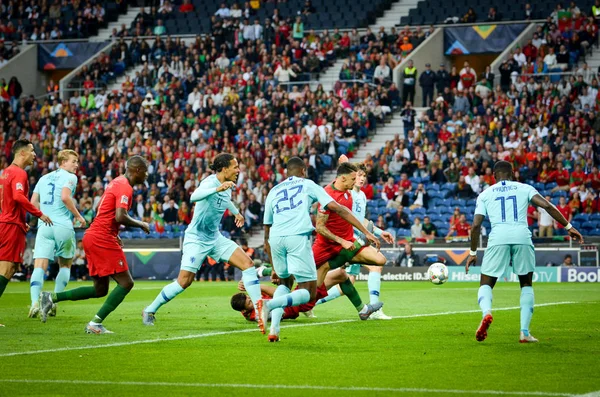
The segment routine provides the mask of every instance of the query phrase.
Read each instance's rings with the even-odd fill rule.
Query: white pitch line
[[[0,357],[8,357],[58,352],[94,349],[153,343],[202,338],[216,336],[243,333],[258,332],[254,327],[249,329],[210,332],[199,334],[142,340],[138,340],[106,344],[59,348],[29,351],[13,352],[0,354]],[[461,314],[477,313],[481,310],[466,310],[462,311],[452,311],[433,313],[416,314],[392,317],[395,319],[406,319],[424,317],[439,316]],[[342,320],[285,325],[280,328],[289,328],[306,327],[354,322],[359,321],[356,319]],[[537,307],[563,305],[581,303],[579,302],[566,301],[562,302],[553,302],[534,305]],[[492,309],[495,311],[503,311],[521,309],[516,305],[515,307],[508,307]]]
[[[321,390],[355,392],[382,392],[405,393],[428,393],[461,394],[504,395],[573,397],[577,395],[567,393],[544,392],[534,391],[529,392],[525,391],[477,390],[436,389],[420,388],[397,388],[375,387],[331,386],[305,385],[292,385],[246,384],[204,383],[149,382],[125,381],[101,381],[79,380],[39,380],[17,379],[0,379],[0,383],[35,384],[33,383],[52,384],[74,384],[124,386],[169,387],[219,388],[250,389],[268,389],[307,390]]]

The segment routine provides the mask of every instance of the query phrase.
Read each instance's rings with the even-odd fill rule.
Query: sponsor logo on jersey
[[[121,198],[121,199],[120,203],[123,204],[127,204],[129,203],[129,199],[127,195],[123,195]]]

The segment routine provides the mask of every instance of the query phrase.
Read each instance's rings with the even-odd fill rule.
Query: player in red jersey
[[[0,233],[1,237],[0,242],[0,296],[2,296],[7,284],[17,269],[17,265],[21,263],[26,245],[26,234],[29,228],[26,222],[26,216],[27,212],[41,219],[45,224],[52,225],[51,220],[32,204],[28,199],[29,189],[28,176],[25,168],[34,164],[35,152],[30,140],[20,139],[15,142],[12,149],[14,159],[11,165],[2,171],[0,175]]]
[[[149,234],[149,227],[147,223],[135,220],[128,215],[132,202],[133,187],[146,181],[148,164],[141,156],[133,156],[127,162],[127,169],[125,175],[116,178],[108,186],[100,201],[97,214],[89,229],[85,233],[83,240],[84,249],[88,263],[89,272],[94,281],[94,286],[78,288],[58,293],[43,292],[40,298],[41,321],[45,322],[53,303],[70,300],[71,301],[103,297],[108,293],[110,278],[114,279],[117,284],[92,321],[88,323],[85,329],[86,333],[102,334],[111,332],[102,325],[102,321],[121,303],[133,287],[134,283],[128,268],[126,258],[122,249],[123,244],[118,235],[120,225],[141,228],[145,233]]]
[[[312,249],[318,270],[317,286],[322,284],[329,269],[336,269],[344,265],[348,262],[355,264],[361,264],[377,266],[384,266],[387,261],[385,257],[379,250],[379,241],[376,242],[376,248],[363,244],[354,238],[354,231],[352,226],[344,221],[336,213],[320,208],[317,217],[316,225],[317,237]],[[344,162],[337,168],[337,176],[334,182],[325,188],[326,192],[339,204],[352,211],[353,205],[351,190],[354,186],[358,168],[355,164]],[[359,313],[360,319],[365,320],[374,312],[381,308],[383,304],[379,302],[375,305],[364,304],[348,276],[344,271],[345,280],[340,283],[340,288],[344,294],[353,304]]]

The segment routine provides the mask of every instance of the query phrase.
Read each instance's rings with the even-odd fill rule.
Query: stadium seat
[[[574,216],[573,219],[574,220],[581,222],[586,222],[590,220],[591,218],[589,214],[583,213],[581,213]]]
[[[551,183],[546,183],[545,186],[545,190],[550,190],[557,186],[558,185],[554,182],[549,182]]]
[[[124,231],[119,234],[119,236],[123,239],[132,239],[132,233],[128,231]]]
[[[151,231],[147,236],[148,238],[153,239],[160,239],[161,236],[160,233],[159,233],[155,231]]]

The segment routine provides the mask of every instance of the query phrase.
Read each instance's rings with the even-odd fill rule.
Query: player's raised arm
[[[352,212],[345,207],[340,205],[337,202],[333,201],[327,205],[327,209],[337,213],[340,217],[360,231],[364,234],[371,244],[375,245],[379,250],[380,244],[379,239],[372,234],[372,233],[368,231],[364,224],[361,223],[360,220],[356,218]],[[319,213],[317,220],[317,227],[319,223],[319,217],[323,214]],[[328,237],[322,233],[320,233],[326,237]],[[337,242],[337,241],[330,238],[332,240]],[[327,220],[325,217],[325,222]],[[317,229],[318,232],[318,226]]]
[[[571,225],[568,221],[553,204],[548,201],[540,195],[537,194],[532,197],[531,202],[534,206],[542,208],[547,211],[550,216],[556,221],[561,224],[573,239],[582,243],[585,241],[579,231]]]
[[[201,186],[197,189],[194,192],[190,198],[190,201],[193,203],[203,200],[213,194],[233,188],[236,186],[234,182],[226,181],[219,186],[215,188],[216,187],[206,188]]]

